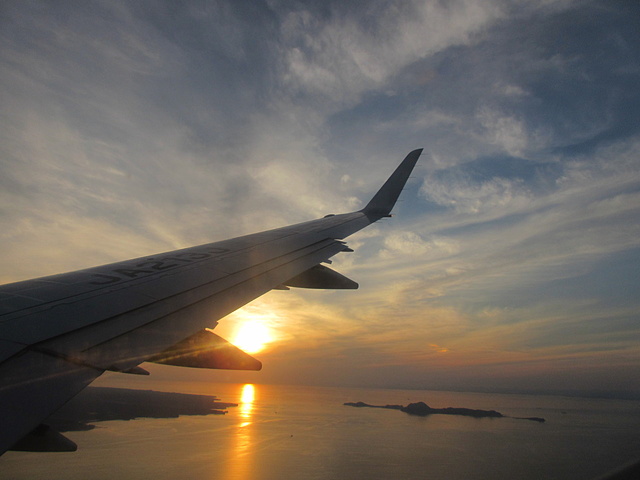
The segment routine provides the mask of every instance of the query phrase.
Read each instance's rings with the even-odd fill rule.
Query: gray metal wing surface
[[[272,289],[293,286],[313,288],[358,288],[356,283],[319,264],[340,252],[350,250],[342,239],[389,214],[421,153],[421,148],[410,153],[364,209],[223,241],[73,272],[0,286],[0,454],[11,448],[38,451],[75,450],[75,445],[43,424],[48,417],[105,371],[146,374],[138,365],[146,361],[206,368],[260,369],[260,363],[210,332],[219,319]]]

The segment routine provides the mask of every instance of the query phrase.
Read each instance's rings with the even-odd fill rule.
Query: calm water
[[[77,453],[39,454],[8,452],[0,458],[0,478],[15,479],[178,479],[368,479],[590,479],[640,456],[640,402],[535,396],[419,391],[223,384],[183,384],[182,392],[215,395],[222,401],[240,403],[225,415],[185,416],[175,419],[147,419],[101,422],[96,430],[66,434],[80,445]],[[481,409],[494,409],[506,415],[546,418],[545,424],[508,418],[488,419],[439,415],[416,417],[392,410],[358,409],[341,405],[347,401],[362,401],[372,404],[404,404],[422,400],[434,407],[454,406]],[[152,387],[158,390],[170,390],[166,384]]]

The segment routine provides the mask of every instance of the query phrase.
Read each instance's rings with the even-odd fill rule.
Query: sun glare
[[[268,328],[267,328],[259,322],[254,320],[250,320],[240,326],[231,342],[233,344],[244,351],[251,354],[259,352],[264,349],[265,345],[271,341],[272,339]]]

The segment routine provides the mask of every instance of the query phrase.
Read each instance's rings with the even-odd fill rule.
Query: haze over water
[[[407,390],[358,389],[320,387],[185,383],[179,386],[181,392],[216,395],[221,402],[238,402],[226,415],[182,416],[178,418],[99,422],[93,431],[67,433],[79,446],[78,452],[67,454],[38,454],[9,452],[0,458],[0,478],[21,479],[130,479],[139,478],[170,479],[181,478],[268,479],[297,478],[330,479],[444,478],[449,479],[537,479],[541,478],[584,479],[593,478],[632,460],[640,449],[640,401]],[[482,419],[443,415],[416,417],[395,410],[361,409],[343,406],[346,401],[362,401],[372,404],[405,404],[422,400],[434,407],[453,406],[497,411],[510,416],[546,418],[545,424],[509,418]],[[156,383],[151,388],[177,391],[176,384]]]

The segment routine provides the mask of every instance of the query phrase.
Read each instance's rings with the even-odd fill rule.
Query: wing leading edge
[[[138,365],[145,361],[204,368],[261,369],[259,362],[211,332],[219,319],[270,290],[280,288],[358,288],[355,282],[320,264],[340,252],[351,251],[342,239],[378,220],[389,215],[422,151],[418,149],[410,152],[368,204],[360,211],[342,214],[223,241],[79,271],[0,286],[0,410],[2,417],[0,432],[0,454],[11,448],[40,451],[74,450],[73,443],[42,424],[44,420],[105,371],[145,374]]]

